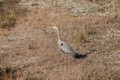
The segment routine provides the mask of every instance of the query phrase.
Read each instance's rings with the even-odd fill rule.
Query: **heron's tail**
[[[77,59],[82,59],[88,56],[85,54],[83,54],[75,53],[73,57]]]

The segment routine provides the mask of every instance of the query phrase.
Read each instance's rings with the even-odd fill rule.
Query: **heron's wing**
[[[74,53],[73,49],[69,46],[70,45],[65,42],[63,40],[60,45],[60,47],[62,50],[63,51],[66,53],[73,54]]]
[[[62,49],[60,50],[64,53],[65,53]]]

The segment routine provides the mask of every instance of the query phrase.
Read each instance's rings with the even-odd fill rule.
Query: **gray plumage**
[[[57,33],[58,41],[58,46],[65,54],[69,54],[71,56],[75,58],[79,58],[80,56],[80,54],[75,53],[71,47],[70,46],[70,45],[65,42],[66,41],[61,40],[58,27],[52,27],[55,31],[56,35]]]

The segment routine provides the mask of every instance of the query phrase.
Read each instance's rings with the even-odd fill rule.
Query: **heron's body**
[[[72,56],[74,58],[78,58],[76,59],[82,58],[84,58],[88,55],[84,55],[80,54],[74,52],[72,48],[71,48],[69,44],[68,44],[62,40],[61,40],[58,28],[56,27],[52,27],[55,31],[57,35],[58,39],[58,47],[66,54],[68,54]]]
[[[65,53],[68,54],[74,54],[74,53],[73,49],[69,46],[70,45],[65,42],[61,40],[58,40],[58,45],[61,50]]]
[[[57,27],[53,27],[53,30],[54,28],[58,38],[58,46],[65,54],[69,54],[73,56],[75,55],[73,54],[75,54],[73,50],[70,46],[70,45],[65,42],[66,41],[61,40],[58,28]]]

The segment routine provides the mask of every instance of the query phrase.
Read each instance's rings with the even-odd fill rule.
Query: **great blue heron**
[[[75,52],[74,51],[70,46],[70,45],[61,39],[60,36],[58,27],[52,27],[55,31],[56,35],[57,33],[58,41],[58,46],[65,54],[69,54],[71,56],[75,58],[82,58],[86,56],[84,55],[82,55]]]

